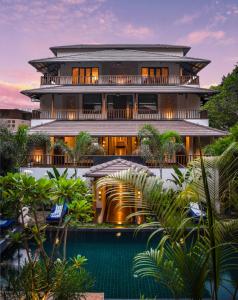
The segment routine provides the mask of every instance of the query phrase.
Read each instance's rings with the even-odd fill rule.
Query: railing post
[[[139,94],[135,93],[133,99],[133,119],[137,119],[138,117],[138,95]]]
[[[54,105],[54,94],[52,94],[51,103],[51,118],[55,118]]]
[[[102,96],[102,108],[101,112],[102,116],[102,119],[107,119],[107,105],[106,101],[107,99],[106,94],[103,93]]]

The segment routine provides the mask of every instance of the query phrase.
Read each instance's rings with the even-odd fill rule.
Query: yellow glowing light
[[[122,236],[121,235],[121,232],[117,232],[116,235],[118,237]]]

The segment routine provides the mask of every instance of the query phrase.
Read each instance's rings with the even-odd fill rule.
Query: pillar
[[[79,102],[78,109],[79,109],[78,114],[79,112],[79,116],[83,114],[83,94],[79,94],[79,100],[78,98]]]
[[[185,141],[185,145],[186,153],[188,157],[188,161],[192,160],[193,158],[193,137],[189,136],[186,136]]]
[[[54,104],[55,100],[54,102],[55,96],[56,95],[52,94],[51,103],[51,118],[55,118],[54,106],[55,102]]]
[[[133,100],[133,119],[137,119],[138,113],[138,93],[136,93],[135,95],[134,93]]]
[[[161,99],[160,94],[157,94],[157,118],[160,119],[161,119]]]
[[[103,119],[107,119],[107,105],[106,101],[107,103],[106,98],[107,100],[106,94],[102,94],[102,110],[101,114],[102,112],[102,117]]]

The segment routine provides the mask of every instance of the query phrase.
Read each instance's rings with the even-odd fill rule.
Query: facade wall
[[[11,130],[16,130],[20,125],[24,125],[31,126],[31,121],[29,120],[14,119],[10,118],[9,119],[5,118],[7,119],[0,119],[0,125],[4,125],[5,126]]]
[[[39,168],[36,167],[32,168],[23,168],[22,167],[21,172],[26,172],[30,175],[34,176],[37,179],[48,176],[47,175],[47,170],[52,171],[52,168]],[[172,174],[174,174],[174,170],[171,168],[163,168],[162,173],[162,178],[164,182],[164,186],[167,188],[172,187],[174,187],[173,183],[170,182],[169,179],[172,179]],[[89,171],[89,168],[78,168],[77,171],[77,176],[82,178],[89,182],[90,182],[90,179],[83,176],[85,173]],[[160,169],[156,168],[151,169],[151,170],[156,176],[160,176]],[[74,174],[75,169],[73,168],[68,168],[68,175],[70,176]],[[62,173],[65,169],[66,168],[57,168],[60,173]],[[184,168],[179,169],[183,172],[187,170]]]
[[[77,62],[79,63],[70,63],[62,64],[58,73],[59,76],[72,76],[72,68],[77,67],[99,67],[99,75],[141,75],[141,67],[168,67],[170,76],[176,75],[180,75],[180,67],[179,63],[156,62]]]
[[[158,94],[158,110],[164,113],[177,110],[200,110],[200,96],[195,94]],[[63,109],[61,110],[69,109],[67,110],[74,109],[80,109],[82,106],[82,94],[61,94],[63,95],[56,94],[54,96],[53,105],[54,109]],[[42,110],[51,111],[52,107],[52,95],[42,95],[40,102],[40,109]],[[135,100],[135,94],[132,94],[134,98]]]

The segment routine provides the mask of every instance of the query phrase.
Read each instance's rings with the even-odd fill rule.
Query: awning
[[[97,178],[105,176],[121,171],[125,170],[132,169],[139,171],[143,171],[147,173],[147,174],[151,176],[154,175],[150,170],[148,167],[129,161],[122,159],[115,159],[110,161],[91,167],[90,170],[83,176],[88,177],[90,177]]]
[[[81,93],[122,93],[126,94],[139,93],[169,93],[204,94],[215,94],[216,91],[195,86],[180,85],[178,86],[156,86],[136,85],[132,86],[124,85],[114,85],[116,86],[108,85],[67,85],[63,86],[57,85],[51,85],[51,86],[21,91],[21,93],[30,97],[38,97],[45,94],[69,94],[76,93],[74,94]]]
[[[181,136],[223,136],[227,135],[227,132],[201,125],[195,124],[191,122],[182,120],[154,121],[134,120],[112,121],[103,121],[105,120],[99,121],[100,120],[90,121],[85,120],[81,121],[64,121],[56,120],[43,125],[38,126],[30,128],[30,133],[44,133],[50,136],[76,136],[79,132],[84,131],[88,132],[91,135],[96,137],[103,136],[137,136],[139,129],[145,124],[150,124],[155,127],[158,131],[162,133],[169,130],[174,130],[178,132]]]

